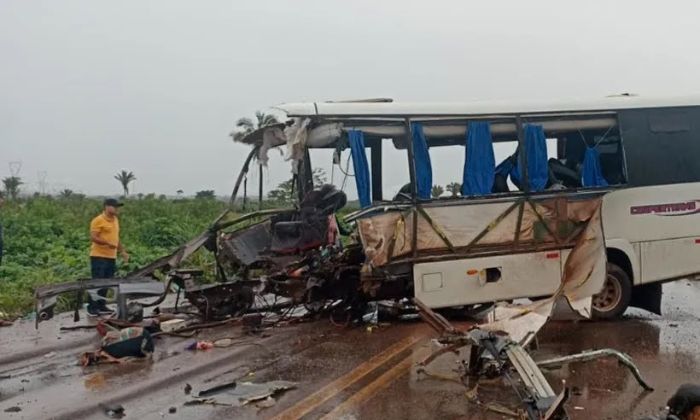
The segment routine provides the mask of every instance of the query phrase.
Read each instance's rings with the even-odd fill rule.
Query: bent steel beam
[[[604,349],[585,351],[577,354],[544,360],[536,362],[537,366],[547,368],[554,368],[559,367],[565,364],[576,362],[586,362],[605,357],[614,357],[623,365],[628,368],[642,388],[647,391],[652,391],[655,389],[646,382],[630,356],[624,353],[613,349],[608,348]]]

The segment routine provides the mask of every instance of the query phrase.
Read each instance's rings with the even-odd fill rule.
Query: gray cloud
[[[696,21],[700,7],[697,2],[588,1],[489,2],[323,1],[208,1],[123,1],[119,2],[3,0],[0,7],[0,176],[8,175],[7,162],[22,160],[24,180],[35,190],[38,171],[47,171],[51,189],[70,188],[90,194],[118,193],[119,187],[111,176],[122,167],[137,173],[136,191],[174,194],[178,188],[190,193],[203,189],[212,189],[227,195],[248,149],[227,138],[235,119],[280,102],[388,96],[409,101],[467,101],[477,99],[552,99],[601,96],[625,91],[648,95],[681,95],[700,91],[700,57],[695,53],[700,37]],[[460,180],[461,154],[439,152],[436,182]],[[400,153],[388,153],[395,168],[387,173],[386,186],[400,186],[406,177],[405,158]],[[268,189],[288,176],[288,165],[270,166]],[[329,154],[322,159],[330,175]]]

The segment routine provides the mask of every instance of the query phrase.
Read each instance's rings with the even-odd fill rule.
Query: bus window
[[[494,142],[494,152],[496,164],[497,165],[515,154],[517,149],[518,144],[517,140],[513,140],[509,141],[502,141]],[[518,187],[511,181],[509,177],[504,177],[500,175],[496,174],[496,178],[494,181],[494,193],[505,193],[515,191],[519,191]]]
[[[457,185],[462,183],[462,171],[464,164],[464,158],[465,154],[463,145],[451,145],[449,146],[431,147],[429,150],[431,158],[433,173],[433,185],[432,198],[447,197],[455,197],[460,195],[461,186]]]
[[[549,159],[550,183],[560,183],[567,188],[582,188],[582,174],[585,155],[587,148],[594,148],[598,153],[602,175],[608,185],[621,185],[626,183],[624,156],[621,139],[616,128],[603,131],[579,131],[556,134],[556,154]]]

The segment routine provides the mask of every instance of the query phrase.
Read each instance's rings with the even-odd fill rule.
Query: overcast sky
[[[700,93],[700,2],[694,1],[511,1],[249,1],[120,1],[116,2],[0,0],[0,178],[10,174],[9,162],[21,161],[25,190],[37,190],[41,172],[45,172],[48,192],[68,188],[88,194],[115,194],[121,190],[112,175],[125,168],[138,176],[134,191],[173,194],[180,188],[187,194],[211,188],[221,195],[229,194],[248,148],[233,143],[228,136],[236,119],[282,102],[381,97],[405,101],[447,101],[594,98],[624,91],[656,96],[674,96]],[[453,152],[436,152],[433,158],[436,184],[461,179],[462,156]],[[406,159],[387,159],[397,167],[385,170],[385,184],[390,188],[406,182]],[[288,177],[289,166],[280,158],[272,159],[267,190]],[[330,156],[322,156],[323,164],[330,174]]]

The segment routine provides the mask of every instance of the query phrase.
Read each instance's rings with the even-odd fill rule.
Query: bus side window
[[[601,166],[603,175],[610,185],[620,185],[626,183],[624,172],[624,157],[622,145],[619,136],[610,136],[602,143],[597,146],[597,149],[600,155]]]

